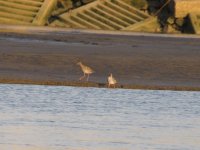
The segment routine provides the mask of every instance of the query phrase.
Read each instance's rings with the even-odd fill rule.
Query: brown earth
[[[22,33],[0,32],[0,83],[12,83],[35,84],[85,86],[102,87],[106,87],[107,77],[111,71],[119,82],[118,87],[125,88],[152,89],[187,90],[200,90],[200,38],[187,36],[182,37],[161,35],[145,34],[127,34],[121,33],[115,34],[99,32],[99,33],[80,31],[76,30],[68,31],[59,30],[42,32],[37,29]],[[76,64],[79,60],[93,68],[95,72],[91,77],[89,83],[77,81],[82,74],[80,68]]]

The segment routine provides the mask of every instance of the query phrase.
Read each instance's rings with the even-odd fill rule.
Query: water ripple
[[[49,150],[81,150],[85,149],[90,150],[139,150],[143,149],[154,150],[200,150],[199,140],[200,134],[200,92],[190,92],[139,90],[106,89],[53,86],[17,85],[10,85],[2,84],[0,88],[0,144],[1,150],[8,150],[12,149],[19,150],[36,150],[40,149]]]

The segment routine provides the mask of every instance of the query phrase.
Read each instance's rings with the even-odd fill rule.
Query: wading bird
[[[79,80],[81,80],[85,78],[87,74],[87,82],[89,79],[90,74],[94,73],[94,70],[93,70],[89,67],[83,64],[81,63],[83,62],[78,62],[77,65],[79,65],[81,68],[84,75],[79,78]]]
[[[115,86],[117,82],[115,78],[113,77],[112,72],[108,77],[108,87],[110,88],[112,85],[115,89]]]

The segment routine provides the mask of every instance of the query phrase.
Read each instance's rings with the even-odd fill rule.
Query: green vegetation
[[[145,0],[131,0],[131,4],[137,8],[140,9],[146,8],[148,5],[147,1]]]

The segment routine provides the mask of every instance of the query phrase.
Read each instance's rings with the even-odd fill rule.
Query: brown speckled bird
[[[94,70],[89,67],[85,65],[81,62],[79,62],[76,64],[80,66],[82,70],[84,75],[79,78],[79,80],[81,80],[85,78],[87,74],[87,82],[89,79],[90,74],[94,73]]]

